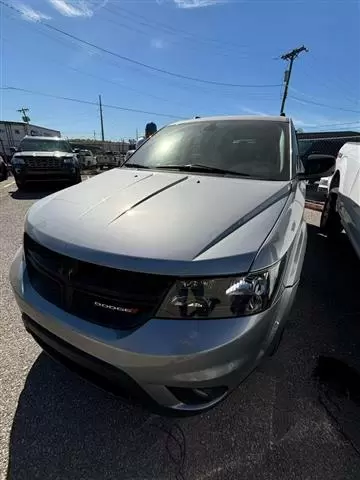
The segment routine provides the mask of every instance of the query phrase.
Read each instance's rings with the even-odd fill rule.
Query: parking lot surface
[[[205,414],[189,418],[167,419],[153,415],[136,407],[126,406],[118,399],[93,387],[47,357],[24,330],[8,281],[8,272],[12,258],[21,243],[24,217],[29,207],[47,193],[35,190],[20,194],[10,178],[0,184],[0,309],[0,478],[12,480],[28,479],[117,480],[217,479],[256,480],[355,480],[360,478],[360,386],[356,371],[360,369],[360,326],[359,263],[345,235],[335,246],[318,233],[319,212],[307,212],[309,238],[301,285],[282,343],[276,356],[266,361],[221,405]]]

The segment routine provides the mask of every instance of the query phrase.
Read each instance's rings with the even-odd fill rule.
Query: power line
[[[227,52],[231,49],[236,52],[236,58],[239,58],[239,49],[249,48],[249,45],[241,45],[226,41],[221,41],[217,39],[209,37],[205,37],[195,33],[176,28],[168,24],[152,19],[118,6],[111,5],[111,8],[107,5],[101,9],[115,15],[119,12],[124,19],[134,23],[136,26],[140,25],[157,31],[161,31],[167,35],[170,35],[180,37],[179,41],[173,40],[169,43],[178,44],[184,40],[192,42],[192,49],[201,46],[200,44],[209,45],[212,49],[212,55],[216,54],[225,57],[233,57],[233,52],[225,53],[224,48],[225,46]],[[149,34],[140,30],[136,30],[131,26],[102,17],[107,21],[118,25],[127,29],[137,31],[142,34],[147,35]],[[264,55],[264,49],[256,53]],[[242,58],[242,53],[246,53],[243,51],[240,55]],[[111,10],[115,7],[115,11]],[[218,48],[217,52],[214,48]]]
[[[103,77],[84,71],[66,64],[61,66],[61,68],[67,68],[82,75],[84,75],[113,85],[122,88],[120,89],[128,90],[141,95],[157,100],[184,106],[184,102],[179,102],[175,100],[158,96],[152,93],[143,91]],[[72,48],[70,44],[63,40],[47,32],[37,29],[35,32],[57,42],[66,47]],[[116,67],[117,68],[121,69],[120,65],[115,62],[103,57],[99,57],[107,63]],[[59,62],[51,58],[45,61],[50,61],[58,66],[59,66]],[[3,38],[3,40],[10,41],[4,38]],[[25,26],[29,25],[27,22]],[[32,24],[33,27],[37,25]]]
[[[269,85],[265,84],[259,85],[250,84],[246,85],[212,81],[180,74],[152,66],[125,56],[118,54],[117,53],[87,41],[49,24],[41,20],[37,22],[50,29],[90,47],[112,56],[116,57],[122,60],[142,67],[154,71],[178,78],[194,81],[199,83],[230,87],[245,88],[269,88],[278,87],[281,85]],[[0,0],[0,4],[15,11],[20,14],[23,14],[20,10],[9,4],[1,0]]]
[[[333,91],[333,82],[337,83],[342,92],[344,96],[349,102],[354,103],[359,103],[359,98],[355,98],[351,96],[347,93],[352,90],[348,83],[338,76],[339,70],[336,71],[332,71],[331,76],[331,81],[323,75],[321,77],[321,83],[327,88]],[[317,56],[313,54],[308,57],[314,66],[314,68],[310,71],[313,76],[314,69],[320,65],[320,61]],[[334,58],[330,59],[328,57],[328,63],[334,62]],[[327,58],[322,55],[322,61]],[[359,96],[359,90],[357,94]]]
[[[318,102],[316,102],[304,99],[301,99],[292,95],[289,95],[289,99],[290,98],[299,102],[302,103],[314,105],[324,107],[331,109],[339,110],[354,113],[360,114],[360,110],[355,110],[339,107],[334,106]]]
[[[214,91],[219,96],[229,98],[233,98],[234,94],[235,94],[233,89],[232,92],[219,91],[216,87],[212,86],[195,85],[190,83],[188,84],[174,84],[168,82],[177,81],[179,79],[166,79],[160,76],[162,82],[166,82],[169,88],[173,88],[184,91],[188,93],[190,89],[194,89],[198,95],[213,95]],[[184,102],[177,101],[172,99],[160,97],[149,92],[145,92],[96,75],[70,66],[65,63],[65,67],[78,73],[84,75],[115,85],[127,90],[162,101],[179,105],[184,106]],[[65,40],[60,38],[56,35],[38,28],[36,23],[31,23],[31,27],[35,27],[37,33],[53,40],[68,48],[72,48],[71,45],[77,43],[70,38],[70,44]],[[262,91],[251,90],[247,92],[247,96],[251,95],[264,100],[274,99],[270,91]],[[98,57],[103,61],[123,71],[123,68],[116,61],[104,56]],[[136,71],[140,71],[140,68],[132,65],[128,67]],[[60,63],[54,61],[54,59],[50,59],[50,61],[57,65]],[[24,26],[27,27],[30,23],[24,21]],[[148,72],[152,75],[160,75],[155,72]]]
[[[263,88],[278,87],[281,85],[270,85],[262,84],[258,85],[244,84],[234,84],[207,80],[176,73],[152,66],[144,63],[116,53],[92,43],[81,39],[75,36],[55,27],[44,22],[40,22],[44,25],[51,29],[76,40],[86,45],[99,50],[103,52],[121,59],[128,62],[156,72],[183,79],[208,84],[219,86],[233,87],[246,88]]]
[[[359,121],[349,122],[338,123],[328,124],[323,124],[319,125],[320,127],[337,126],[343,126],[356,125],[360,124],[360,119]]]
[[[306,97],[305,99],[301,99],[302,101],[306,101],[306,98],[316,102],[318,103],[318,100],[325,105],[329,105],[328,103],[328,99],[320,98],[316,96],[307,94],[292,87],[289,87],[289,91],[290,90],[296,94],[300,94],[302,96]],[[332,107],[335,108],[345,108],[343,107]],[[296,98],[300,101],[301,100],[297,97],[293,97]]]
[[[307,128],[320,128],[344,126],[359,125],[360,127],[360,119],[359,121],[347,122],[336,123],[324,124],[320,124]]]
[[[53,98],[60,100],[64,100],[78,103],[90,105],[98,107],[100,103],[80,99],[39,92],[21,88],[8,86],[9,87],[0,87],[1,90],[10,90],[37,95]],[[152,115],[178,119],[186,119],[186,117],[182,117],[177,115],[164,113],[141,110],[118,106],[117,105],[103,104],[102,107],[132,112],[133,113],[139,113]],[[311,128],[339,126],[357,125],[358,123],[360,126],[360,120],[358,121],[345,122],[337,123],[323,124],[319,124]],[[304,101],[291,96],[289,97],[297,100]],[[329,107],[332,108],[341,108],[339,107]],[[359,111],[354,113],[360,113]]]
[[[157,30],[160,28],[155,25],[151,25],[150,23],[143,22],[140,20],[136,19],[136,21],[131,18],[123,17],[130,22],[134,22],[135,26],[126,24],[106,17],[101,17],[103,20],[116,26],[127,30],[133,33],[137,33],[149,38],[149,32],[145,30],[140,30],[137,26],[144,26],[153,30]],[[166,42],[175,45],[179,45],[185,40],[192,41],[192,49],[201,47],[200,43],[195,43],[191,37],[184,36],[177,39],[172,38],[171,40],[167,38]],[[233,57],[234,53],[227,53],[220,51],[214,50],[214,46],[211,45],[212,48],[211,55],[217,55],[223,57]],[[113,12],[109,7],[103,7],[102,11],[104,10],[110,13],[114,16],[117,12]],[[174,36],[174,33],[165,29],[162,29],[165,34]],[[239,56],[237,54],[237,59]]]
[[[0,87],[1,90],[17,91],[21,92],[53,98],[60,100],[64,100],[83,104],[92,105],[98,107],[100,103],[74,98],[61,96],[59,95],[45,93],[17,87],[8,86],[6,87]],[[188,117],[181,117],[177,115],[142,110],[119,106],[115,105],[103,104],[102,107],[105,108],[110,108],[135,113],[139,113],[169,118],[180,119],[185,119]]]
[[[249,45],[241,45],[230,42],[219,41],[219,40],[214,38],[208,37],[204,37],[194,33],[180,29],[174,27],[164,23],[154,20],[150,20],[146,17],[137,13],[135,13],[122,7],[117,6],[115,11],[120,11],[135,18],[137,24],[139,24],[153,28],[159,28],[166,33],[182,34],[184,39],[189,37],[201,42],[213,45],[215,44],[227,46],[225,47],[229,48],[229,46],[237,49],[246,47],[247,49]],[[102,8],[114,14],[115,12],[109,8],[108,4],[107,6]],[[139,19],[145,20],[144,22],[140,22]]]

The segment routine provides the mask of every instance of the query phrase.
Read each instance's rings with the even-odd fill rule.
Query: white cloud
[[[296,116],[290,115],[294,123],[297,128],[306,127],[315,127],[320,123],[314,119],[309,117],[307,119],[306,117],[300,118]],[[268,116],[274,115],[274,113],[268,112],[259,111],[251,108],[245,107],[241,107],[242,111],[251,115]],[[276,112],[275,115],[279,115]]]
[[[22,4],[16,6],[21,12],[22,14],[22,18],[27,21],[38,22],[42,20],[50,20],[51,17],[50,17],[46,15],[41,12],[35,10],[29,6]]]
[[[164,41],[161,39],[152,39],[151,42],[151,46],[154,48],[159,49],[163,49],[165,46]]]
[[[216,5],[226,3],[227,0],[174,0],[174,1],[178,8],[188,9],[197,8],[207,7]]]
[[[260,111],[245,107],[242,107],[242,111],[251,115],[268,116],[272,114]]]
[[[60,13],[65,16],[70,17],[92,17],[95,11],[105,6],[108,2],[108,0],[99,1],[93,0],[48,0],[53,7]]]
[[[317,125],[317,124],[310,120],[303,120],[293,116],[291,116],[292,119],[294,123],[295,127],[316,127]]]

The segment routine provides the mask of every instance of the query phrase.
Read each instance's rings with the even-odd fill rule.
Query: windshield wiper
[[[137,168],[148,169],[149,167],[144,165],[133,163],[126,163],[122,165],[124,166],[122,167],[128,167]]]
[[[170,169],[182,171],[205,172],[214,173],[225,174],[244,177],[250,177],[251,175],[246,173],[236,172],[237,171],[223,169],[200,164],[189,164],[185,165],[163,165],[155,166],[152,168],[161,169]]]

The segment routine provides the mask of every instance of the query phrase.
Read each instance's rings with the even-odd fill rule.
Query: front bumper
[[[153,402],[161,406],[175,410],[198,411],[208,408],[219,401],[219,396],[223,396],[238,385],[258,364],[265,355],[277,332],[283,327],[295,296],[297,285],[284,289],[281,295],[269,310],[258,315],[222,320],[174,320],[152,319],[135,331],[121,331],[96,325],[64,312],[41,297],[31,286],[23,259],[22,249],[18,251],[11,268],[10,278],[17,302],[23,315],[25,326],[44,349],[63,363],[97,384],[117,386],[115,393],[127,391],[141,393]],[[220,392],[218,397],[194,403],[191,396],[182,394],[195,389],[214,389]]]
[[[78,173],[78,169],[74,166],[70,166],[66,168],[58,169],[32,169],[24,167],[13,166],[12,169],[14,177],[16,180],[22,183],[35,182],[42,182],[65,181],[69,181],[75,178]]]

